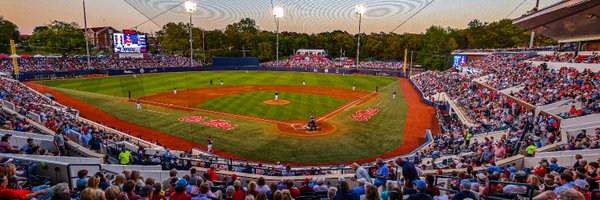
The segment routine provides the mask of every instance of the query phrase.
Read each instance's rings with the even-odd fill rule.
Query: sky
[[[280,6],[284,8],[284,15],[280,20],[280,31],[289,31],[309,33],[342,30],[352,33],[358,32],[359,17],[355,14],[354,5],[365,4],[368,11],[362,16],[361,31],[366,33],[377,32],[420,33],[433,25],[456,28],[465,28],[472,18],[487,22],[497,21],[506,18],[517,18],[535,6],[535,0],[192,0],[197,3],[198,9],[192,16],[194,26],[209,29],[224,29],[227,24],[234,23],[245,17],[255,19],[258,27],[262,30],[275,30],[276,25],[272,12],[272,6]],[[117,29],[136,29],[145,32],[156,32],[167,22],[189,22],[189,14],[184,12],[183,0],[86,0],[88,27],[111,26]],[[35,27],[55,20],[78,23],[82,28],[84,23],[82,0],[0,0],[0,15],[16,24],[22,34],[30,34]],[[541,9],[562,0],[539,0]],[[399,27],[404,21],[417,12],[415,16]]]

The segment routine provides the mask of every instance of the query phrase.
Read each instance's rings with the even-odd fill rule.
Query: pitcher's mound
[[[265,104],[272,105],[285,105],[290,103],[290,101],[284,100],[267,100],[262,102]]]

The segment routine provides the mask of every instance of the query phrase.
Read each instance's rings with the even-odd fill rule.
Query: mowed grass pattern
[[[196,107],[202,108],[233,113],[278,120],[308,119],[311,112],[316,116],[320,116],[347,102],[347,100],[338,99],[328,96],[323,96],[310,94],[279,92],[279,100],[289,100],[291,104],[283,105],[268,105],[263,103],[264,100],[273,100],[275,91],[261,91],[259,92],[251,92],[228,96],[209,100],[204,103]]]
[[[225,86],[250,85],[302,85],[303,79],[307,86],[324,86],[351,89],[353,84],[355,85],[357,90],[368,91],[374,91],[377,86],[382,87],[395,81],[395,79],[390,77],[356,76],[337,74],[304,73],[294,72],[249,71],[247,74],[245,71],[210,71],[208,72],[191,72],[169,73],[136,75],[135,79],[132,75],[82,79],[58,80],[39,82],[43,85],[89,92],[97,93],[114,96],[128,97],[130,91],[133,98],[171,91],[175,88],[179,90],[190,88],[202,88],[211,87],[210,80],[214,81],[212,87],[217,87],[222,79]]]
[[[45,85],[67,88],[73,90],[57,90],[96,107],[120,119],[142,126],[204,145],[208,136],[214,138],[213,148],[246,158],[274,162],[312,164],[346,162],[376,157],[398,148],[403,142],[404,130],[408,105],[402,96],[392,100],[391,95],[394,91],[402,94],[396,78],[365,76],[346,76],[330,74],[275,72],[200,72],[192,73],[155,74],[143,76],[143,83],[140,75],[135,78],[128,76],[70,80],[62,80],[44,82]],[[331,118],[329,122],[336,125],[337,131],[329,135],[306,137],[281,134],[273,124],[225,116],[196,112],[186,112],[156,107],[145,107],[144,111],[137,111],[134,103],[127,101],[123,98],[115,98],[73,91],[77,90],[126,97],[127,91],[133,88],[150,93],[171,92],[173,81],[181,81],[176,83],[178,90],[185,87],[185,80],[189,80],[189,87],[208,87],[208,80],[213,79],[218,81],[217,77],[227,77],[224,85],[232,85],[232,80],[238,81],[237,85],[265,84],[278,85],[301,85],[304,78],[309,85],[351,88],[352,83],[356,83],[357,89],[371,91],[379,84],[381,94],[363,105],[353,107]],[[178,121],[178,117],[198,115],[228,120],[237,125],[235,129],[228,131],[198,124]],[[358,122],[349,116],[360,109],[378,108],[380,112],[367,122]],[[146,108],[170,114],[164,115],[153,112],[145,112]],[[273,93],[267,93],[267,99],[273,98]],[[132,95],[143,96],[141,91]],[[314,104],[318,102],[308,102]]]

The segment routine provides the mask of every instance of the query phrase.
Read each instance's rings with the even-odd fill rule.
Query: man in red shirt
[[[290,192],[293,198],[298,198],[301,194],[299,189],[295,187],[294,186],[294,182],[291,180],[286,180],[285,184],[286,186],[286,190],[287,188]]]
[[[207,170],[207,172],[209,175],[209,180],[213,182],[219,181],[217,179],[216,169],[215,165],[211,165],[209,170]]]
[[[490,181],[495,181],[499,180],[498,176],[493,174],[492,175],[488,175],[487,180],[488,186],[486,186],[482,189],[481,194],[482,198],[489,194],[487,193],[490,192],[490,194],[500,193],[503,192],[503,186],[500,184],[494,183],[490,183]],[[489,191],[490,189],[491,191],[491,192]]]
[[[170,200],[191,200],[191,195],[186,193],[188,183],[185,179],[181,179],[176,182],[175,192],[170,196]]]
[[[313,188],[309,186],[309,180],[310,179],[306,178],[305,179],[302,186],[299,190],[300,190],[301,194],[307,193],[311,193],[313,192]]]
[[[246,193],[242,190],[242,186],[240,181],[239,180],[235,180],[233,183],[234,189],[235,187],[235,192],[233,194],[233,200],[244,200],[246,195]]]
[[[8,179],[5,175],[1,174],[0,175],[0,197],[4,199],[4,198],[9,199],[14,199],[23,200],[30,199],[34,197],[36,197],[41,194],[47,194],[47,189],[41,190],[34,192],[33,193],[28,190],[16,190],[7,188],[8,183]]]
[[[573,182],[573,189],[574,189],[579,192],[583,194],[583,195],[586,200],[590,200],[591,198],[591,194],[589,191],[589,184],[587,181],[580,179],[578,179]]]
[[[542,177],[548,172],[547,168],[549,165],[549,164],[546,159],[542,159],[539,166],[534,168],[533,172],[537,175],[537,176]]]

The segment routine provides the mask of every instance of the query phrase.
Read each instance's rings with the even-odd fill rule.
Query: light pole
[[[530,41],[529,46],[529,48],[532,49],[533,47],[535,36],[534,28],[533,30],[532,28]],[[533,12],[537,12],[539,5],[539,0],[537,0],[536,3],[536,4],[533,10],[535,11]]]
[[[280,18],[284,16],[284,11],[283,7],[274,7],[273,12],[274,17],[275,15],[276,25],[276,66],[279,67],[279,22]]]
[[[359,14],[359,18],[358,35],[357,46],[356,63],[356,67],[358,70],[359,65],[360,51],[360,47],[361,29],[362,16],[366,11],[366,5],[364,4],[359,4],[355,6],[355,11],[358,16]]]
[[[88,70],[90,67],[90,55],[89,46],[88,35],[87,20],[86,11],[85,0],[83,0],[83,6],[84,24],[84,28],[86,44],[86,50],[87,64]]]
[[[188,14],[189,13],[190,18],[189,27],[189,32],[190,50],[190,67],[193,67],[193,56],[192,31],[192,14],[197,10],[197,6],[196,3],[190,0],[189,0],[184,3],[185,10]]]

